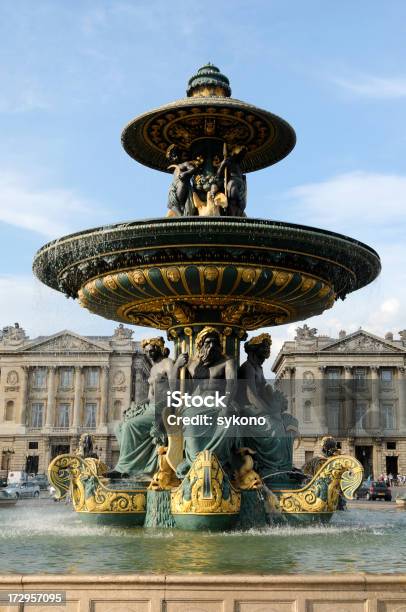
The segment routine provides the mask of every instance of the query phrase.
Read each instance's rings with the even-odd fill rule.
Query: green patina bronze
[[[265,383],[262,367],[271,343],[262,335],[246,344],[247,361],[239,367],[241,341],[247,339],[247,332],[306,319],[332,307],[336,301],[372,282],[380,272],[379,254],[363,243],[334,232],[280,221],[247,218],[247,174],[281,161],[295,146],[295,132],[285,120],[251,104],[232,98],[229,79],[209,62],[188,80],[187,97],[147,112],[130,121],[121,134],[123,147],[134,160],[157,170],[171,173],[165,218],[126,222],[79,232],[50,242],[37,252],[32,269],[40,281],[74,299],[91,312],[112,320],[166,331],[175,348],[175,360],[170,359],[161,338],[151,338],[144,348],[152,363],[149,396],[142,405],[130,407],[117,432],[120,448],[118,472],[152,479],[147,524],[191,528],[222,528],[238,525],[263,525],[271,504],[276,521],[285,516],[298,521],[327,520],[336,508],[341,476],[349,491],[360,478],[358,464],[345,456],[330,473],[324,458],[315,483],[292,466],[293,442],[297,434],[297,420],[286,412],[286,405]],[[163,399],[165,393],[179,388],[204,398],[216,388],[228,391],[227,407],[209,411],[213,421],[202,430],[192,425],[177,438],[167,425]],[[217,425],[216,416],[257,414],[265,417],[267,436],[257,428],[224,430]],[[88,514],[97,515],[97,495],[90,488],[100,491],[97,468],[89,466],[95,486],[88,482]],[[200,414],[194,406],[183,410],[190,417]],[[142,497],[127,502],[142,505]],[[311,487],[311,495],[306,497],[306,486]],[[280,498],[271,495],[272,487]]]

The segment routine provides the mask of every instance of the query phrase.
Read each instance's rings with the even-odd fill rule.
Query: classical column
[[[405,367],[399,367],[397,371],[398,393],[398,415],[397,424],[400,435],[406,435],[406,386]]]
[[[319,431],[316,431],[317,435],[325,434],[328,430],[328,416],[326,396],[325,387],[325,376],[324,378],[326,367],[324,366],[319,366],[319,377],[317,383],[319,387],[318,392],[318,408],[317,415],[318,421]]]
[[[48,375],[47,379],[48,385],[47,399],[46,422],[45,424],[47,428],[53,427],[55,423],[55,381],[56,367],[51,365],[48,369]]]
[[[109,370],[108,366],[102,366],[101,371],[101,391],[100,412],[99,423],[101,426],[105,426],[107,422],[108,412],[108,374]]]
[[[28,423],[27,400],[28,400],[29,368],[28,366],[22,366],[21,371],[20,397],[19,412],[17,416],[17,422],[22,425],[27,425]]]
[[[379,399],[379,367],[375,366],[371,366],[371,406],[369,423],[372,430],[376,430],[377,434],[381,428],[380,420]]]
[[[83,387],[83,381],[82,368],[79,366],[75,366],[74,391],[73,417],[72,422],[73,428],[77,428],[80,426],[81,410]]]
[[[344,366],[344,403],[342,411],[339,412],[339,427],[345,435],[354,428],[354,412],[353,381],[352,372],[353,368],[350,366]]]

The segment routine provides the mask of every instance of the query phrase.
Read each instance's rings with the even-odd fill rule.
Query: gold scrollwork
[[[363,468],[359,461],[352,456],[340,455],[329,458],[319,469],[308,485],[298,490],[279,491],[279,510],[286,513],[312,513],[333,512],[337,509],[340,489],[347,499],[352,499],[355,492],[361,484],[363,476]]]
[[[70,489],[72,496],[72,501],[76,512],[97,513],[134,514],[146,512],[146,491],[141,489],[135,490],[116,490],[106,487],[101,478],[107,471],[107,467],[97,459],[88,458],[84,459],[76,455],[60,455],[51,462],[48,469],[49,480],[55,488],[59,498],[64,498]]]

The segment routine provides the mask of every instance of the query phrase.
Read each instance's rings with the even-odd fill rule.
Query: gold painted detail
[[[215,455],[209,451],[203,451],[198,454],[191,468],[179,487],[171,495],[171,509],[173,514],[195,514],[199,515],[222,514],[238,514],[240,509],[241,495],[236,491],[223,471]]]
[[[170,490],[180,485],[180,481],[176,476],[174,471],[169,464],[167,460],[167,453],[168,447],[161,446],[157,448],[158,460],[158,471],[154,474],[151,482],[148,488],[151,490]]]
[[[191,324],[198,320],[197,311],[210,309],[220,311],[221,322],[225,325],[238,325],[248,330],[254,330],[260,327],[283,324],[296,319],[306,306],[308,315],[317,314],[334,303],[335,295],[333,288],[321,279],[302,273],[296,273],[264,266],[225,264],[190,264],[150,266],[106,274],[85,283],[78,293],[81,305],[103,316],[139,325],[149,326],[165,330],[180,324]],[[232,286],[224,279],[229,278],[234,274]]]
[[[298,490],[282,490],[277,492],[279,500],[279,510],[283,513],[310,513],[333,512],[337,510],[340,492],[348,499],[353,499],[354,494],[361,484],[363,477],[363,468],[359,461],[353,457],[345,455],[338,455],[330,458],[321,466],[308,485]]]
[[[245,447],[238,450],[238,452],[241,456],[243,463],[239,469],[235,471],[233,485],[236,489],[245,490],[259,489],[263,487],[263,483],[261,477],[254,471],[254,465],[253,456],[255,453],[252,449]]]
[[[56,498],[63,499],[70,492],[75,512],[132,514],[137,513],[146,513],[146,491],[141,489],[137,490],[114,490],[105,486],[103,476],[107,471],[107,467],[97,459],[89,458],[83,459],[76,455],[65,454],[57,457],[50,463],[48,470],[49,479],[56,490]]]
[[[275,127],[270,119],[258,113],[253,114],[253,109],[228,109],[212,107],[203,108],[199,106],[193,106],[189,108],[172,109],[153,116],[144,126],[143,135],[144,141],[151,147],[160,151],[165,151],[170,144],[175,144],[181,148],[188,148],[196,138],[200,138],[204,135],[219,139],[230,145],[237,143],[246,142],[249,151],[258,150],[272,142],[276,135]],[[204,97],[217,95],[212,89],[208,89],[198,95]]]

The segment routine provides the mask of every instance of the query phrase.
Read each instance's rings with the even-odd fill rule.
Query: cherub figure
[[[168,206],[169,210],[167,216],[173,217],[182,216],[193,216],[195,212],[191,191],[191,178],[204,161],[200,156],[193,160],[181,160],[181,150],[173,144],[167,149],[166,156],[171,163],[167,169],[173,169],[173,178],[168,195]]]

